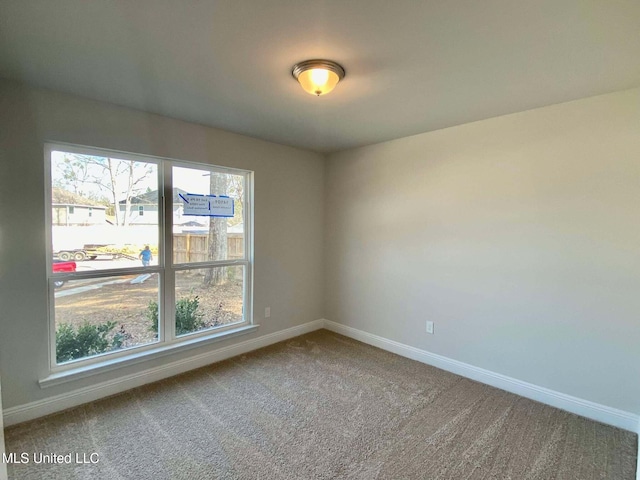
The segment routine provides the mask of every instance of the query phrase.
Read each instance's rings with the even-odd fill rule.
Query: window
[[[208,339],[251,323],[251,287],[250,172],[74,146],[48,145],[46,149],[49,207],[48,227],[51,265],[49,272],[51,370],[55,372],[87,364],[99,364],[106,358],[125,357],[133,352],[153,351]],[[106,205],[105,223],[73,224],[56,220],[53,206],[64,202],[64,198],[74,198],[75,203],[83,202]],[[209,209],[196,209],[196,203],[206,201]],[[146,212],[144,223],[138,220]],[[94,208],[86,206],[90,215]]]
[[[91,217],[93,216],[93,208],[90,207],[88,210],[88,216]]]
[[[74,206],[69,206],[68,209],[68,213],[71,214],[69,215],[74,214],[75,210]]]

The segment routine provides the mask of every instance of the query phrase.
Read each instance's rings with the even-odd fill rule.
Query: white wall
[[[36,382],[47,374],[47,327],[43,143],[50,140],[255,170],[255,314],[261,327],[253,339],[323,317],[356,328],[548,388],[630,412],[640,413],[640,160],[640,88],[493,119],[330,155],[326,164],[321,155],[77,97],[22,87],[0,80],[0,359],[4,407],[8,409],[184,358],[184,353],[42,390]],[[197,354],[248,339],[241,337],[190,352]],[[435,321],[436,335],[423,333],[426,319]],[[265,306],[272,307],[271,319],[260,318]]]
[[[67,95],[26,88],[0,80],[0,359],[4,408],[10,408],[130,374],[185,357],[183,353],[43,390],[36,382],[47,375],[47,306],[44,177],[44,141],[64,142],[252,170],[255,174],[255,231],[254,310],[260,328],[257,333],[193,350],[189,353],[194,355],[272,333],[321,318],[323,313],[322,283],[323,191],[324,159],[321,155],[154,115]],[[261,318],[266,306],[271,306],[271,319]]]
[[[468,124],[330,155],[325,176],[326,318],[362,330],[531,383],[636,414],[640,413],[640,142],[640,88]],[[435,335],[425,334],[425,320],[435,321]]]

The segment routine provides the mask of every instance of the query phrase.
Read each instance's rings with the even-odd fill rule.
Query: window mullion
[[[254,174],[250,173],[245,173],[244,179],[243,210],[244,250],[244,258],[248,261],[245,270],[244,306],[243,313],[244,317],[248,322],[253,323],[253,280],[254,276],[253,265],[254,260],[253,241],[254,216],[253,209]]]
[[[162,299],[163,311],[161,312],[162,326],[162,335],[159,337],[160,341],[170,342],[174,340],[175,336],[175,274],[173,266],[173,186],[172,167],[170,162],[164,160],[163,164],[163,197],[162,201],[164,220],[164,238],[162,255],[164,268],[164,280],[162,286]]]

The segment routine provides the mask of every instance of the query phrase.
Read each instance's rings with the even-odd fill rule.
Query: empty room
[[[434,1],[240,0],[0,0],[0,479],[218,479],[637,480],[640,420],[640,4],[637,0]]]

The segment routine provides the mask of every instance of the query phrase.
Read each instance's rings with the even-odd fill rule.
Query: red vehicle
[[[75,272],[77,265],[75,261],[67,261],[53,260],[52,270],[54,273],[63,272]],[[54,287],[58,288],[64,285],[65,281],[63,280],[54,280]]]

